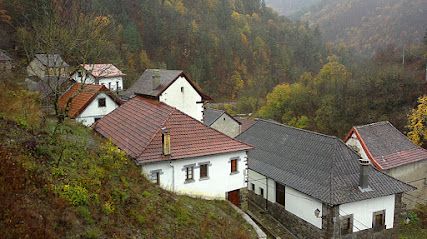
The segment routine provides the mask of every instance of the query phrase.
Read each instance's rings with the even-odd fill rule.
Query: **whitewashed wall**
[[[240,134],[241,130],[241,125],[228,115],[226,114],[224,114],[216,120],[211,126],[213,128],[233,138]]]
[[[349,138],[346,143],[347,145],[356,147],[358,150],[358,152],[363,159],[369,159],[360,142],[357,137],[355,133],[352,133],[350,137]]]
[[[111,97],[104,93],[101,93],[97,95],[97,96],[83,111],[77,118],[76,116],[76,121],[80,122],[87,126],[91,125],[95,122],[95,118],[101,118],[109,113],[115,109],[120,106],[111,98]],[[106,106],[104,107],[98,107],[98,99],[100,99],[101,98],[106,98]]]
[[[112,91],[116,91],[117,89],[117,81],[119,86],[119,90],[123,90],[123,78],[120,76],[116,77],[102,78],[100,78],[98,84],[100,85],[104,85]],[[96,80],[94,76],[90,74],[87,74],[86,71],[82,71],[82,75],[80,78],[77,71],[70,77],[74,80],[79,83],[91,84],[95,84]],[[109,88],[109,83],[111,83],[111,87]]]
[[[322,228],[322,219],[315,216],[313,212],[317,209],[322,210],[322,203],[319,201],[305,194],[299,192],[289,187],[285,186],[285,210],[294,214],[295,215],[319,228]],[[276,188],[275,181],[271,179],[266,180],[265,176],[262,175],[254,171],[249,169],[248,172],[248,189],[252,191],[252,184],[256,185],[255,186],[255,193],[260,195],[260,188],[264,188],[264,198],[266,198],[268,194],[268,201],[275,203],[276,201]],[[267,183],[268,185],[268,192],[267,191]]]
[[[149,180],[151,179],[151,172],[161,170],[160,175],[160,186],[165,189],[181,194],[185,194],[195,196],[200,196],[204,198],[219,199],[226,199],[226,192],[227,192],[246,187],[245,177],[246,163],[246,152],[242,151],[231,153],[214,155],[180,160],[166,161],[142,165],[142,173],[146,175]],[[194,164],[194,182],[186,182],[186,176],[185,165],[191,165]],[[207,179],[200,179],[200,170],[199,165],[208,162],[209,162]],[[238,173],[231,173],[231,166],[230,159],[239,158],[237,165]]]
[[[99,79],[99,83],[100,85],[104,85],[108,88],[113,91],[117,91],[117,84],[119,88],[119,90],[123,90],[123,81],[121,76],[119,77],[115,77],[103,78]],[[109,84],[110,82],[110,86]]]
[[[78,72],[77,70],[72,76],[71,74],[71,78],[75,81],[79,83],[90,84],[95,84],[95,77],[90,74],[86,74],[86,71],[82,71],[82,75],[83,76],[79,77]]]
[[[386,229],[393,228],[394,218],[395,195],[391,195],[383,197],[375,198],[361,201],[344,204],[339,206],[339,210],[340,216],[344,216],[353,214],[353,232],[367,229],[372,227],[373,213],[378,211],[385,210],[385,221]]]
[[[172,84],[160,95],[159,100],[171,106],[176,108],[181,111],[198,120],[201,121],[203,117],[203,103],[196,103],[202,101],[202,97],[199,94],[184,77],[180,77]],[[181,92],[181,87],[183,87],[183,92]]]

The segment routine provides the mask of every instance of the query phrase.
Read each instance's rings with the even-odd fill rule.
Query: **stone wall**
[[[393,229],[377,231],[373,229],[369,229],[345,235],[340,235],[339,224],[339,206],[330,207],[323,203],[322,212],[323,212],[322,227],[324,229],[320,229],[285,210],[284,206],[268,201],[263,197],[256,194],[251,191],[247,191],[247,199],[266,211],[282,224],[298,238],[316,238],[325,239],[334,238],[334,232],[335,234],[335,238],[352,239],[398,239],[398,235],[400,222],[401,205],[402,194],[396,195],[395,204],[395,212]]]

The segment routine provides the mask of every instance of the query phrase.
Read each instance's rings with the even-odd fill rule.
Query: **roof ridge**
[[[369,127],[375,125],[380,125],[389,124],[394,127],[389,121],[378,121],[380,122],[375,122],[367,124],[361,125],[357,125],[352,127],[358,128]]]
[[[295,127],[283,124],[279,122],[275,121],[271,119],[267,120],[263,119],[255,119],[256,122],[261,121],[277,124],[276,125],[287,127],[290,128],[300,131],[301,131],[312,134],[314,134],[328,138],[336,139],[340,139],[338,137],[317,132],[308,130]]]

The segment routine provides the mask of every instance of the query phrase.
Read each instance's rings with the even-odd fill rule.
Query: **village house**
[[[412,185],[418,188],[415,191],[403,194],[403,201],[408,208],[412,208],[418,203],[426,202],[427,196],[427,151],[411,141],[389,122],[385,121],[359,126],[354,126],[343,141],[359,153],[361,157],[370,161],[372,165],[387,174]]]
[[[165,103],[176,108],[201,122],[203,118],[204,103],[211,99],[211,98],[199,90],[196,86],[182,71],[178,70],[147,69],[133,85],[124,92],[123,96],[129,98],[133,97],[135,95],[139,95],[149,99],[151,99]]]
[[[36,54],[32,60],[27,67],[27,72],[30,77],[35,76],[41,78],[48,76],[65,76],[67,73],[69,65],[62,59],[60,55],[56,54],[49,54],[51,55],[43,54]]]
[[[240,117],[234,117],[230,115],[226,112],[222,110],[211,108],[205,108],[203,122],[207,125],[233,138],[239,135],[253,124],[256,122],[254,121]]]
[[[177,109],[162,102],[152,101],[140,96],[135,96],[120,107],[96,122],[93,126],[94,130],[111,141],[135,160],[136,164],[141,166],[142,172],[149,180],[163,188],[177,193],[215,199],[227,199],[239,206],[239,194],[241,189],[246,187],[246,160],[247,152],[253,147],[225,135],[205,125]]]
[[[70,75],[72,79],[79,83],[90,84],[105,85],[109,90],[117,92],[123,90],[123,76],[126,75],[117,68],[117,67],[112,64],[84,64],[86,65],[81,65],[74,70]]]
[[[72,87],[61,96],[58,103],[59,108],[64,111],[67,107],[67,103],[71,100],[68,106],[67,116],[70,118],[82,123],[87,126],[89,126],[109,113],[120,106],[122,102],[120,100],[117,96],[103,85],[83,85],[79,83],[75,83]]]
[[[12,61],[13,61],[11,57],[5,52],[7,51],[1,50],[0,51],[0,71],[11,72],[12,66]]]
[[[399,218],[402,193],[413,190],[413,187],[379,171],[372,167],[367,160],[362,159],[338,138],[283,125],[273,121],[260,120],[236,138],[257,148],[248,153],[248,189],[249,207],[260,207],[275,218],[299,238],[398,238]]]

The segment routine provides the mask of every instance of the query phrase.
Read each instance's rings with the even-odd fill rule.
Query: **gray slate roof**
[[[219,118],[224,114],[226,114],[231,118],[235,120],[238,124],[241,124],[241,122],[240,122],[236,119],[224,111],[222,110],[211,108],[206,108],[204,111],[204,124],[210,126]]]
[[[37,80],[33,80],[29,78],[26,78],[25,83],[26,81],[27,86],[30,91],[36,91],[40,92],[41,99],[42,98],[44,98],[53,93],[52,89],[56,89],[56,88],[59,82],[60,87],[60,91],[61,91],[66,87],[70,86],[70,85],[75,82],[68,77],[64,76],[60,76],[59,79],[57,77],[51,76],[46,76],[42,78],[34,77]]]
[[[361,192],[358,187],[360,166],[358,161],[359,156],[348,147],[338,138],[287,126],[272,121],[258,120],[255,124],[235,138],[241,141],[255,146],[256,148],[248,153],[248,168],[276,181],[331,205],[336,205],[409,191],[416,188],[391,177],[370,166],[369,177],[369,185],[372,190],[367,192]]]
[[[155,89],[153,89],[152,81],[154,73],[156,69],[147,69],[131,87],[125,91],[123,95],[130,98],[136,94],[134,93],[155,97],[164,90],[164,88],[170,84],[174,80],[184,72],[180,70],[164,70],[160,69],[158,70],[160,78],[160,86]]]
[[[426,150],[415,144],[411,141],[397,129],[388,121],[384,121],[361,126],[354,126],[345,140],[345,141],[351,136],[351,132],[357,131],[360,136],[360,139],[372,157],[371,161],[373,160],[375,164],[380,166],[383,169],[387,169],[427,159],[427,150]]]
[[[56,54],[46,55],[48,54],[36,54],[35,57],[36,58],[44,65],[48,67],[69,67],[69,65],[64,61],[63,60],[60,55]]]

